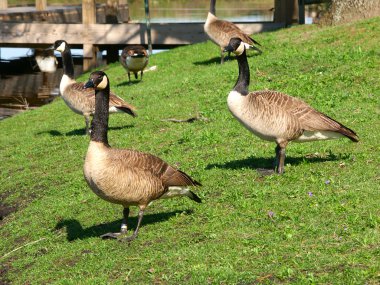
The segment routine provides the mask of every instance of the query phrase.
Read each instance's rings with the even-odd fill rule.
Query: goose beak
[[[234,48],[230,45],[229,45],[225,47],[223,51],[224,52],[234,52]]]
[[[47,50],[45,51],[50,50],[54,50],[54,45],[52,45],[44,50]]]
[[[90,80],[86,82],[84,86],[84,89],[91,88],[95,88],[94,84],[92,80]]]

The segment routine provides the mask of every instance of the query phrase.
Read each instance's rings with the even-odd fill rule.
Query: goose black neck
[[[247,95],[249,93],[248,90],[250,79],[250,72],[245,49],[244,51],[241,55],[237,56],[237,58],[239,69],[239,76],[233,90],[237,91],[238,92],[243,95]]]
[[[108,146],[108,139],[107,134],[108,130],[109,108],[109,96],[110,90],[109,85],[103,90],[95,90],[95,111],[92,122],[91,127],[91,140],[97,142],[101,142]]]
[[[216,14],[215,8],[216,0],[210,0],[210,8],[209,12],[215,16]]]
[[[73,60],[70,49],[68,48],[66,48],[62,53],[63,68],[64,74],[70,77],[70,78],[74,78],[74,67]]]

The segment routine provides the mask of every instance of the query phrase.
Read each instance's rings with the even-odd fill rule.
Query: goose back
[[[234,24],[230,22],[223,20],[218,19],[218,18],[209,12],[206,22],[204,26],[204,29],[206,33],[210,38],[213,42],[221,47],[227,46],[231,38],[241,38],[245,42],[251,45],[256,44],[260,45],[245,33],[238,27]]]
[[[64,84],[61,83],[60,87],[62,96],[63,99],[70,109],[76,113],[81,115],[86,114],[93,115],[95,111],[95,90],[91,88],[84,89],[84,83],[78,82],[64,75],[65,78],[62,78],[61,82],[64,82]],[[113,93],[110,94],[109,109],[110,113],[122,112],[126,112],[135,117],[136,115],[134,106],[128,103],[118,96]]]
[[[354,141],[358,138],[354,132],[328,116],[316,110],[303,101],[280,92],[263,90],[249,93],[248,95],[244,96],[235,91],[231,91],[228,97],[228,106],[233,115],[246,127],[262,139],[278,142],[295,140],[299,142],[326,139],[331,139],[346,136]]]
[[[84,171],[84,175],[87,182],[96,195],[108,201],[114,203],[121,204],[125,207],[132,205],[146,205],[151,201],[159,198],[168,191],[170,186],[191,186],[200,185],[198,182],[192,179],[186,174],[172,167],[167,163],[161,159],[151,154],[128,149],[114,149],[107,146],[102,143],[91,141],[85,160]]]

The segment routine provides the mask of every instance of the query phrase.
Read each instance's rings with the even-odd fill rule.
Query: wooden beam
[[[305,0],[298,0],[298,14],[299,12],[298,20],[299,24],[305,24]]]
[[[298,0],[275,0],[274,22],[279,23],[283,23],[287,26],[298,22]]]
[[[47,9],[47,0],[35,0],[35,4],[37,12],[38,11],[43,11]]]
[[[85,24],[95,24],[96,22],[96,9],[95,0],[82,0],[82,23]]]
[[[4,10],[8,9],[8,0],[0,0],[0,10]]]
[[[41,45],[51,45],[56,39],[65,39],[70,44],[80,45],[85,44],[110,45],[142,44],[147,46],[147,40],[145,30],[145,24],[136,23],[120,24],[91,24],[87,25],[77,24],[59,24],[37,23],[7,23],[5,22],[0,25],[0,45],[11,44],[20,46]],[[151,23],[153,45],[183,45],[201,42],[208,40],[203,28],[204,23]],[[262,23],[239,23],[236,25],[249,34],[278,29],[285,26],[281,23],[277,23],[266,22]]]
[[[96,9],[95,0],[82,0],[82,21],[83,25],[81,25],[84,32],[83,36],[86,37],[91,36],[87,33],[91,33],[89,26],[96,23]],[[97,63],[96,61],[97,55],[97,48],[93,45],[95,41],[83,39],[83,70],[86,71],[92,68],[96,67]],[[68,41],[67,37],[64,38]]]

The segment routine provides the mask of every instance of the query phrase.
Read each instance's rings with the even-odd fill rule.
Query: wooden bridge
[[[83,69],[88,70],[96,65],[97,52],[101,50],[107,50],[107,62],[118,60],[118,50],[126,45],[135,44],[147,45],[148,41],[145,24],[128,22],[129,14],[127,0],[114,0],[111,7],[95,5],[95,0],[83,0],[81,9],[71,7],[53,8],[47,6],[47,0],[35,0],[35,8],[28,12],[28,8],[8,8],[7,0],[0,0],[0,19],[2,23],[0,27],[0,47],[10,46],[17,47],[46,47],[58,39],[64,39],[74,47],[83,48],[84,54]],[[151,30],[153,48],[171,47],[201,42],[207,40],[203,27],[204,22],[192,23],[151,23]],[[275,0],[274,22],[237,23],[237,25],[245,31],[250,34],[277,29],[298,21],[298,0]]]

